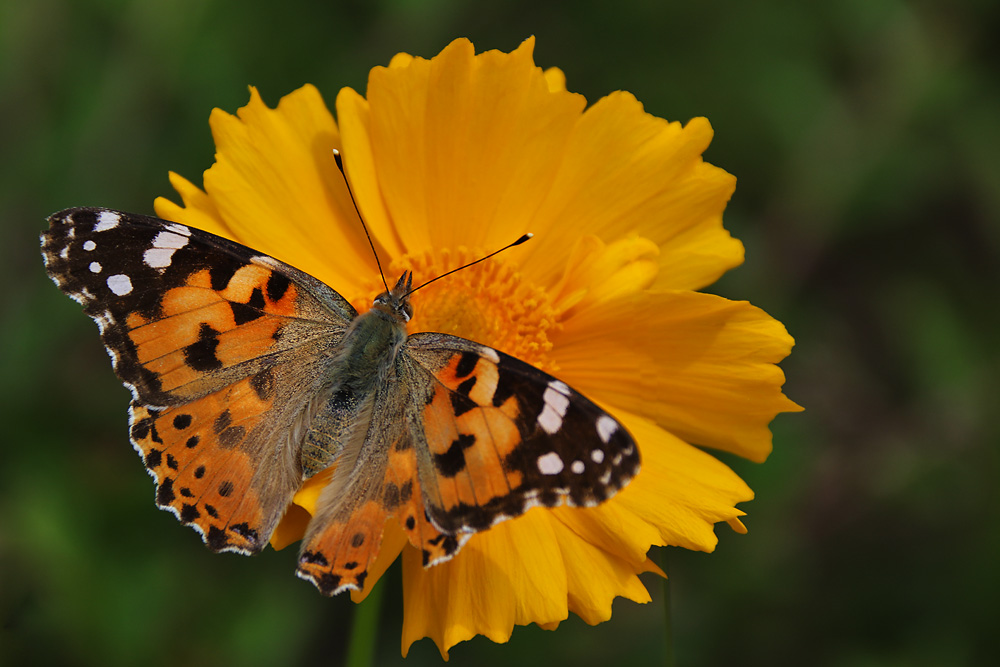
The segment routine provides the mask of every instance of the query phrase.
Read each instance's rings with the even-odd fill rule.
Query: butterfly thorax
[[[405,272],[393,289],[376,297],[370,310],[353,320],[341,344],[341,351],[334,376],[338,379],[337,385],[340,390],[369,391],[374,385],[385,381],[385,376],[406,339],[406,324],[412,315],[412,309],[407,296],[412,275]]]

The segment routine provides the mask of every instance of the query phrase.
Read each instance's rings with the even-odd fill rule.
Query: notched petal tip
[[[726,521],[727,523],[732,530],[740,534],[747,534],[749,529],[745,526],[739,518],[734,517]]]

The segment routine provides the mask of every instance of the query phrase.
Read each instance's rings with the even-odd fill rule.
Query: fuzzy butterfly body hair
[[[428,567],[453,557],[471,536],[537,506],[594,506],[615,494],[637,474],[640,454],[631,436],[613,417],[558,379],[484,344],[440,333],[406,333],[413,279],[407,272],[361,316],[339,293],[306,273],[248,247],[178,223],[105,209],[75,208],[54,214],[41,242],[46,267],[54,282],[96,321],[117,374],[132,393],[129,437],[156,483],[156,504],[199,532],[211,550],[252,554],[264,548],[302,483],[325,469],[336,467],[320,496],[302,542],[297,573],[327,594],[361,588],[381,545],[385,521],[395,518]]]

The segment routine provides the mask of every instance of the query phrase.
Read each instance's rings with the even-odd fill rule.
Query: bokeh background
[[[70,205],[99,205],[150,213],[155,195],[169,194],[168,169],[197,180],[214,159],[207,117],[214,106],[233,112],[248,100],[247,84],[257,85],[269,105],[306,81],[317,85],[331,104],[342,85],[364,91],[368,70],[401,50],[430,58],[456,36],[469,36],[479,49],[512,49],[530,34],[537,36],[536,63],[563,68],[570,88],[593,101],[617,88],[631,91],[657,116],[678,120],[707,115],[717,134],[705,157],[740,178],[725,223],[747,246],[747,262],[712,288],[727,297],[750,300],[787,324],[798,345],[786,363],[787,393],[807,410],[775,420],[775,452],[763,466],[725,458],[756,489],[743,537],[720,525],[720,545],[713,555],[669,550],[678,665],[982,665],[1000,654],[1000,519],[997,511],[1000,377],[1000,3],[884,0],[740,2],[394,0],[337,2],[224,2],[220,0],[38,0],[0,5],[0,663],[90,665],[340,665],[354,609],[346,598],[327,600],[293,577],[294,549],[248,558],[210,554],[192,532],[152,505],[152,486],[126,439],[126,392],[113,376],[94,327],[45,277],[36,241],[47,214]],[[556,632],[519,627],[505,646],[480,637],[452,649],[452,664],[654,664],[662,661],[663,589],[650,577],[653,604],[616,603],[613,620],[592,629],[573,616]],[[401,575],[393,569],[387,577],[376,662],[400,665]],[[413,646],[408,665],[440,664],[437,649],[428,639]]]

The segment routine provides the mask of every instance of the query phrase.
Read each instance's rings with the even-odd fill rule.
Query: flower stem
[[[350,635],[345,667],[371,667],[374,663],[374,656],[378,633],[380,610],[384,586],[378,581],[363,602],[356,605]]]
[[[664,663],[665,667],[675,667],[675,649],[672,631],[671,602],[671,589],[669,575],[669,561],[667,547],[661,547],[656,554],[656,562],[667,577],[662,580],[664,618]]]

